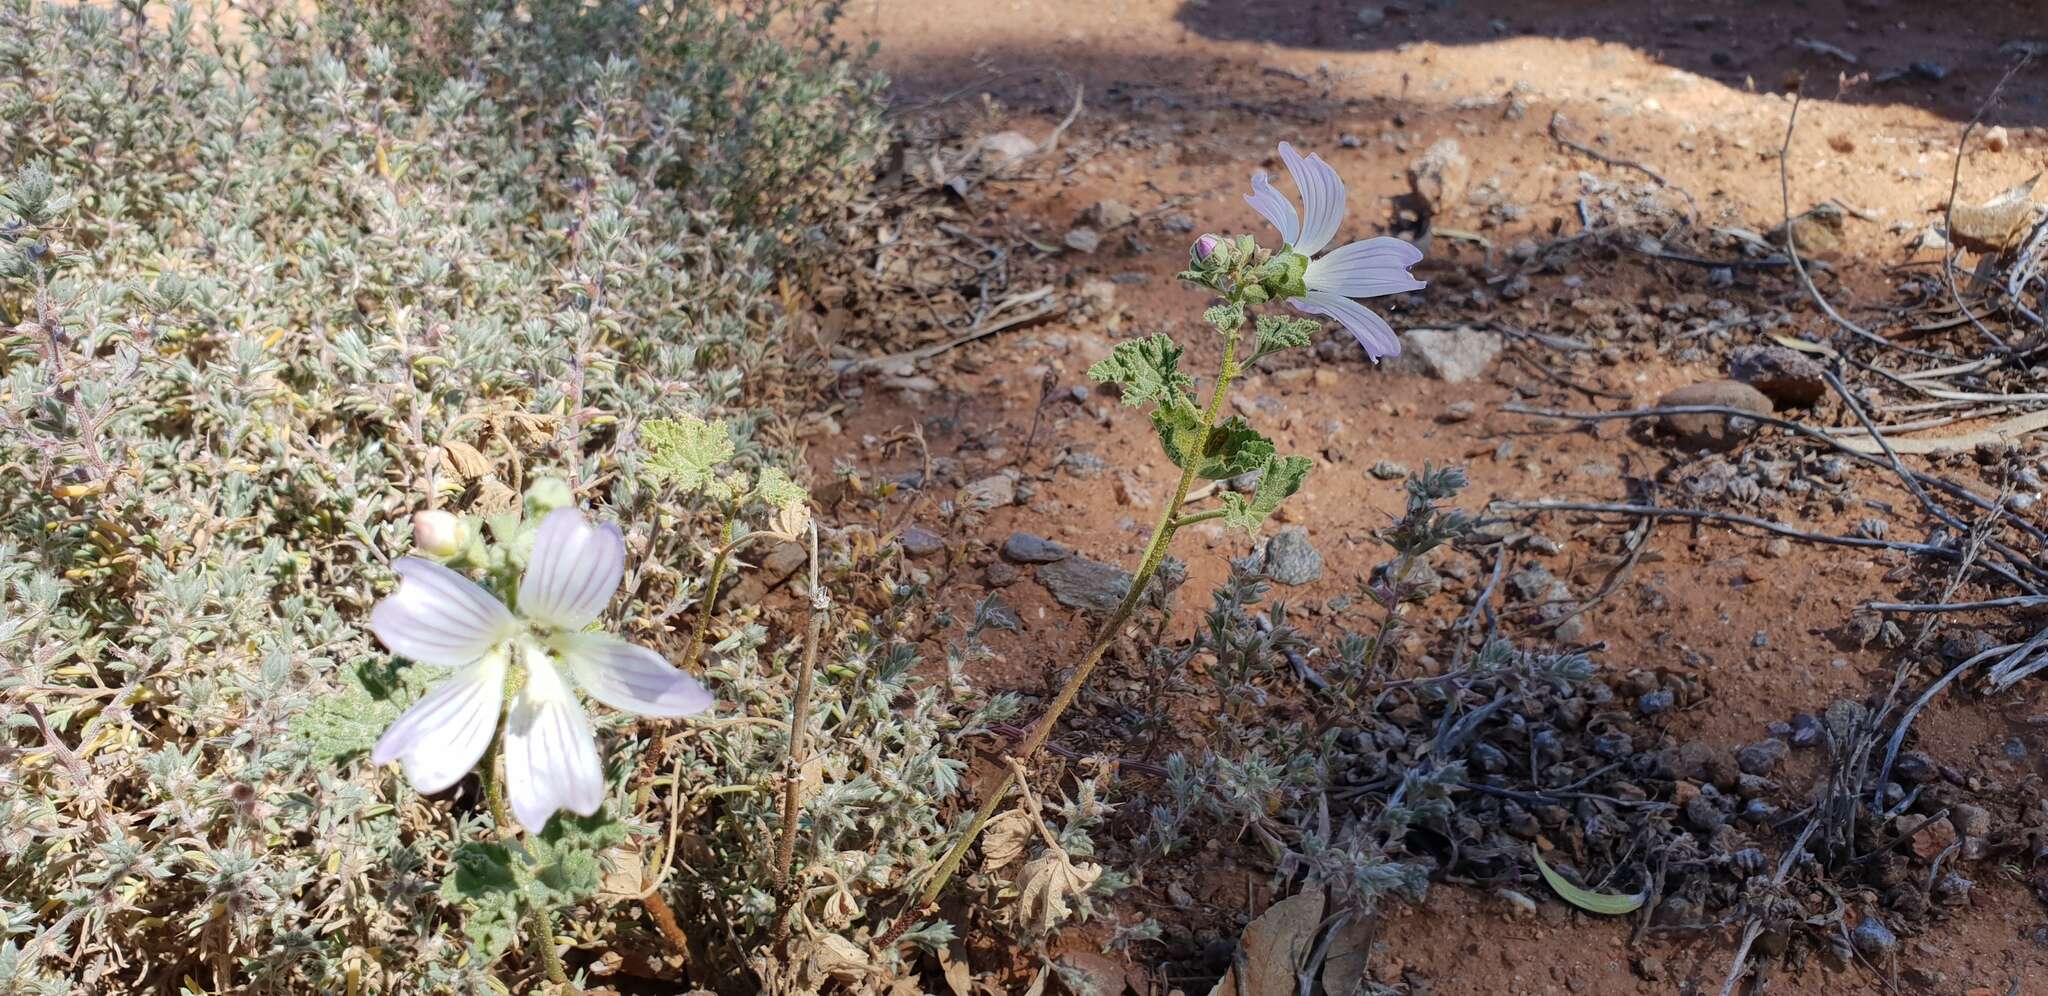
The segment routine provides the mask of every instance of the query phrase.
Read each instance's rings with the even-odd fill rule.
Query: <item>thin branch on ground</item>
[[[1491,507],[1520,511],[1545,512],[1579,512],[1644,516],[1665,516],[1721,522],[1752,527],[1790,538],[1818,544],[1896,550],[1943,560],[1958,560],[1961,554],[1950,548],[1928,544],[1821,533],[1804,530],[1752,516],[1700,509],[1620,503],[1549,501],[1495,501]]]
[[[1814,283],[1797,250],[1791,207],[1789,175],[1789,156],[1803,95],[1795,91],[1779,158],[1779,167],[1786,253],[1808,294],[1834,323],[1845,330],[1875,345],[1916,355],[1948,361],[1952,359],[1901,345],[1874,333],[1851,321],[1834,308]]]
[[[1948,248],[1943,252],[1942,271],[1946,287],[1954,304],[1973,326],[2002,353],[2010,353],[2012,349],[2005,339],[1992,331],[1969,308],[1962,298],[1955,276],[1955,261],[1961,251],[1955,243],[1953,211],[1959,187],[1961,165],[1968,140],[1991,107],[1995,105],[2008,81],[2031,60],[2031,53],[2023,53],[1997,82],[1960,134],[1956,143],[1949,194],[1944,210],[1944,238],[1948,239]]]
[[[1548,131],[1552,139],[1564,148],[1588,157],[1607,165],[1636,170],[1663,187],[1674,190],[1683,196],[1691,209],[1687,224],[1697,223],[1699,216],[1699,208],[1696,200],[1689,190],[1673,182],[1651,167],[1636,161],[1608,155],[1563,135],[1562,128],[1566,118],[1562,111],[1555,111],[1550,119]]]
[[[1898,613],[1942,613],[2048,605],[2048,596],[2026,595],[1966,602],[1907,603],[1877,602],[1865,603],[1862,608],[1872,611]]]

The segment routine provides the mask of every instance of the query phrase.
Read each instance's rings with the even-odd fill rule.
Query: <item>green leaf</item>
[[[1539,851],[1532,847],[1532,854],[1540,873],[1548,885],[1562,898],[1573,905],[1592,913],[1603,915],[1623,915],[1639,909],[1646,900],[1646,893],[1624,895],[1592,892],[1574,885],[1565,879],[1547,864]]]
[[[1157,334],[1148,338],[1120,343],[1110,356],[1095,364],[1087,373],[1095,383],[1115,383],[1121,387],[1123,404],[1136,407],[1152,401],[1166,408],[1192,407],[1187,395],[1193,386],[1192,380],[1178,371],[1178,363],[1184,352],[1167,334]]]
[[[1210,307],[1205,311],[1204,318],[1221,333],[1227,335],[1235,332],[1243,326],[1246,316],[1243,306],[1232,301]],[[1263,325],[1266,319],[1262,317],[1259,322]]]
[[[624,825],[602,812],[589,817],[558,815],[541,834],[526,836],[520,844],[468,840],[455,848],[448,873],[442,880],[439,891],[445,903],[464,906],[463,930],[485,965],[496,959],[508,947],[518,927],[522,898],[521,877],[531,882],[536,898],[556,907],[574,906],[596,893],[603,871],[599,854],[625,841],[627,831]]]
[[[466,908],[461,920],[463,931],[475,950],[475,957],[483,964],[490,964],[509,947],[517,928],[519,913],[519,889],[512,850],[502,843],[466,841],[453,850],[450,872],[443,878],[439,892],[445,902]]]
[[[1153,422],[1168,456],[1176,465],[1186,469],[1191,460],[1199,477],[1212,480],[1233,477],[1259,469],[1274,453],[1274,445],[1240,418],[1234,416],[1204,434],[1199,417],[1192,412],[1181,418],[1162,409],[1153,413]]]
[[[806,505],[809,500],[808,492],[779,468],[764,466],[757,478],[755,492],[761,501],[779,510],[785,510]]]
[[[563,813],[555,817],[537,838],[529,838],[528,846],[533,858],[532,873],[536,886],[546,900],[557,905],[573,905],[596,893],[603,871],[599,856],[605,850],[623,843],[627,835],[624,825],[601,811],[586,818]]]
[[[1281,457],[1269,455],[1262,468],[1259,482],[1250,498],[1233,493],[1225,493],[1221,498],[1225,511],[1224,524],[1256,534],[1263,523],[1285,499],[1298,492],[1313,464],[1308,458],[1295,456]]]
[[[317,761],[331,765],[369,751],[386,728],[397,719],[403,708],[420,694],[418,668],[408,668],[401,672],[392,671],[387,658],[380,666],[367,663],[343,671],[339,691],[317,696],[311,705],[290,723],[289,736],[303,744]]]
[[[1317,320],[1278,315],[1262,315],[1256,321],[1257,354],[1262,355],[1308,345],[1322,325]]]
[[[733,498],[732,484],[718,476],[718,469],[734,456],[735,444],[729,426],[723,420],[708,422],[690,414],[673,419],[650,420],[640,427],[640,436],[649,453],[647,469],[652,478],[668,482],[683,492],[701,492],[716,500]]]

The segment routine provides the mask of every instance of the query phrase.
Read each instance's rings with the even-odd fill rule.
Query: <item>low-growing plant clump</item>
[[[585,978],[620,967],[598,954],[646,930],[642,902],[666,893],[697,916],[698,942],[763,928],[772,914],[775,812],[760,774],[780,767],[798,641],[770,635],[754,605],[725,604],[695,671],[721,706],[718,718],[685,727],[591,716],[605,765],[601,796],[516,841],[460,772],[430,774],[423,799],[368,755],[381,734],[441,675],[394,662],[371,635],[371,606],[391,593],[402,555],[451,557],[455,533],[481,557],[528,557],[522,516],[582,504],[630,550],[603,627],[680,662],[706,614],[714,537],[792,530],[791,437],[768,400],[783,368],[779,271],[803,259],[878,146],[876,82],[832,34],[832,8],[805,3],[323,4],[317,16],[272,6],[97,6],[8,0],[0,10],[0,508],[0,688],[10,731],[0,772],[0,989],[10,992],[436,992],[520,989],[559,946]],[[817,723],[863,739],[822,738],[819,812],[807,842],[833,856],[859,846],[873,857],[838,869],[844,892],[876,890],[921,852],[937,801],[950,791],[937,707],[895,709],[907,663],[887,639],[846,652],[870,666],[818,690]],[[581,911],[515,940],[521,910],[574,905]]]

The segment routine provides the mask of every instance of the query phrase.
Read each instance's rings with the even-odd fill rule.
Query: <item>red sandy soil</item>
[[[1038,404],[1047,370],[1064,393],[1121,337],[1162,330],[1196,344],[1186,366],[1213,370],[1217,349],[1198,317],[1204,299],[1174,282],[1190,235],[1165,226],[1183,216],[1204,230],[1266,232],[1240,197],[1281,138],[1326,155],[1351,186],[1346,238],[1385,232],[1411,161],[1440,137],[1459,140],[1476,188],[1491,180],[1521,218],[1452,213],[1437,225],[1481,233],[1496,249],[1577,230],[1581,172],[1630,190],[1645,177],[1562,149],[1547,131],[1556,111],[1575,140],[1651,168],[1698,199],[1701,223],[1765,232],[1782,220],[1778,155],[1791,102],[1776,91],[1803,72],[1808,96],[1791,152],[1794,211],[1833,197],[1876,220],[1849,219],[1830,291],[1851,311],[1878,322],[1913,234],[1941,216],[1958,135],[2015,56],[2004,44],[2044,30],[2036,4],[1836,3],[1406,2],[1368,29],[1352,3],[1129,0],[855,0],[847,24],[879,41],[901,122],[931,122],[966,138],[1012,128],[1041,139],[1067,113],[1072,83],[1085,87],[1084,109],[1056,152],[1010,179],[984,178],[954,209],[958,224],[982,237],[1054,246],[1090,205],[1115,198],[1145,216],[1091,253],[1047,256],[1011,290],[1046,281],[1069,307],[1054,318],[947,352],[921,366],[937,391],[899,391],[866,377],[841,382],[840,434],[818,441],[813,465],[895,476],[920,466],[915,447],[882,443],[916,426],[962,482],[1015,468],[1036,486],[1026,503],[963,519],[925,499],[913,519],[945,537],[949,558],[913,562],[956,615],[970,613],[995,545],[1015,529],[1050,536],[1093,558],[1131,567],[1172,477],[1143,422],[1100,393]],[[1671,481],[1700,465],[1667,443],[1611,422],[1590,430],[1502,413],[1507,402],[1570,410],[1648,406],[1670,388],[1723,375],[1724,351],[1624,347],[1608,362],[1550,357],[1571,380],[1619,397],[1595,402],[1504,356],[1485,377],[1459,385],[1373,368],[1347,347],[1335,361],[1300,354],[1245,379],[1238,404],[1287,451],[1317,455],[1321,464],[1283,523],[1305,526],[1329,564],[1320,582],[1280,591],[1314,633],[1369,629],[1377,616],[1360,587],[1390,552],[1372,535],[1400,510],[1400,486],[1367,473],[1377,460],[1466,465],[1473,484],[1459,504],[1476,510],[1491,499],[1630,501],[1629,479]],[[1903,556],[1798,543],[1774,557],[1756,532],[1667,521],[1578,638],[1609,676],[1640,668],[1684,673],[1701,693],[1665,721],[1672,735],[1729,748],[1766,736],[1766,725],[1883,687],[1905,658],[1852,632],[1849,613],[1862,602],[1924,597],[1930,569]],[[1408,970],[1441,993],[1719,992],[1733,933],[1630,946],[1628,925],[1581,916],[1548,897],[1525,919],[1487,893],[1441,886],[1419,911],[1389,906],[1374,976],[1392,983]],[[1612,327],[1570,306],[1587,296],[1646,311],[1689,294],[1790,311],[1790,333],[1824,338],[1833,330],[1779,275],[1713,290],[1705,269],[1610,253],[1574,273],[1534,272],[1527,296],[1505,302],[1469,277],[1488,257],[1477,245],[1438,236],[1429,247],[1432,290],[1388,313],[1394,325],[1481,319],[1602,344]],[[1973,904],[1903,944],[1897,967],[1781,970],[1770,991],[1994,993],[2047,991],[2048,950],[2030,937],[2048,916],[2026,887],[2032,869],[1978,866]],[[1999,701],[1947,696],[1918,720],[1920,744],[1944,763],[2008,787],[2038,775],[2048,704],[2027,685]],[[997,634],[976,684],[1039,693],[1085,648],[1092,625],[1030,581],[1001,589],[1024,630]],[[2047,66],[2028,66],[1984,118],[2010,132],[2002,152],[1974,140],[1962,162],[1961,201],[1976,202],[2044,168]],[[1887,518],[1893,539],[1923,540],[1930,524],[1891,475],[1860,467],[1840,510],[1815,501],[1761,512],[1818,532],[1847,533],[1864,517]],[[1584,597],[1617,566],[1624,523],[1552,515],[1527,521],[1561,552],[1515,551],[1509,570],[1541,562]],[[1197,527],[1174,551],[1192,566],[1178,624],[1189,628],[1245,537]],[[1986,493],[1998,486],[1974,461],[1907,459]],[[1447,594],[1420,612],[1411,652],[1464,608]],[[1948,72],[1838,88],[1838,75],[1882,71],[1935,62]],[[1050,467],[1069,451],[1093,453],[1112,469],[1088,478]],[[1167,916],[1170,901],[1139,889],[1125,902]],[[1854,65],[1795,41],[1812,38],[1856,57]],[[1243,895],[1211,912],[1243,922]],[[1442,419],[1457,401],[1475,403],[1469,421]],[[1458,552],[1480,584],[1493,566]],[[2007,758],[2017,736],[2033,761]],[[1526,113],[1505,113],[1512,88]]]

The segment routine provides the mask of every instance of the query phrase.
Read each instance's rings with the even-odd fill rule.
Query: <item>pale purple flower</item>
[[[1212,234],[1204,234],[1198,238],[1193,247],[1193,253],[1196,259],[1206,261],[1214,254],[1220,244],[1220,239]]]
[[[1278,150],[1302,198],[1302,215],[1298,217],[1292,202],[1273,188],[1265,171],[1258,171],[1253,178],[1254,191],[1244,200],[1276,227],[1290,251],[1309,258],[1304,278],[1306,293],[1287,300],[1297,310],[1333,318],[1350,331],[1374,361],[1400,353],[1400,341],[1386,321],[1355,300],[1417,290],[1427,286],[1408,271],[1423,258],[1420,250],[1402,240],[1385,236],[1352,242],[1317,257],[1338,232],[1347,211],[1345,187],[1335,170],[1315,154],[1303,157],[1284,141]]]
[[[606,634],[584,630],[597,619],[621,583],[626,551],[622,534],[615,525],[591,525],[577,508],[563,507],[549,514],[539,526],[517,596],[518,615],[481,587],[438,563],[407,557],[393,564],[402,583],[372,610],[370,628],[388,650],[424,665],[454,670],[454,674],[402,715],[375,745],[372,763],[400,762],[410,783],[426,795],[454,786],[482,758],[498,728],[506,678],[515,655],[525,674],[505,722],[504,749],[507,798],[518,822],[530,833],[539,833],[559,808],[588,816],[598,809],[606,792],[593,732],[570,682],[598,701],[619,710],[654,717],[680,717],[706,710],[714,701],[702,685],[654,652]]]

